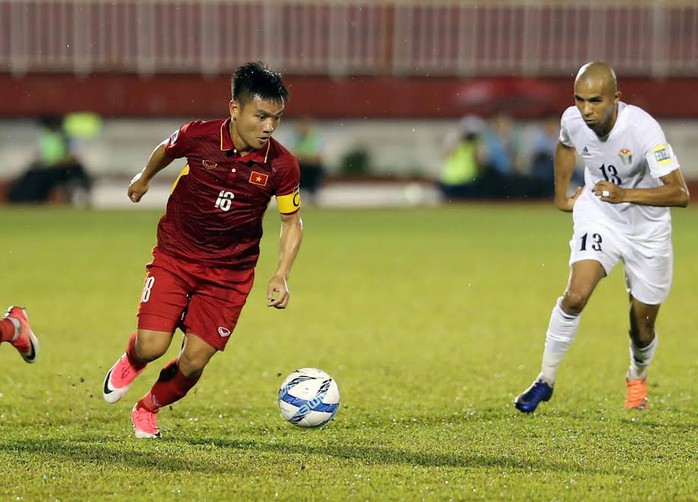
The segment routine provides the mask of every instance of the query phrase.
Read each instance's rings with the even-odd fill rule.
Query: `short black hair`
[[[282,102],[288,101],[289,93],[284,84],[280,73],[275,72],[271,70],[261,61],[257,61],[247,63],[239,67],[233,75],[231,84],[232,100],[242,103],[249,101],[256,96],[266,100]]]

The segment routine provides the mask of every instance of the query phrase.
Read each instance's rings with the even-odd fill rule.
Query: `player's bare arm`
[[[597,182],[591,191],[603,201],[610,203],[632,203],[641,205],[645,205],[669,207],[687,207],[689,200],[689,192],[687,186],[680,170],[676,169],[667,175],[660,178],[664,185],[654,188],[627,189],[605,180]]]
[[[578,187],[575,192],[571,197],[567,195],[570,183],[576,164],[576,156],[574,148],[569,147],[558,141],[555,152],[554,162],[555,178],[555,203],[558,209],[567,212],[571,212],[576,200],[582,192],[582,187]]]
[[[299,211],[291,214],[281,214],[280,256],[278,266],[276,272],[269,282],[267,296],[269,301],[268,306],[280,309],[285,309],[288,304],[290,297],[287,280],[296,257],[300,248],[303,232],[303,225]]]
[[[152,153],[145,168],[131,180],[128,191],[128,195],[132,202],[136,203],[140,201],[144,194],[148,191],[152,178],[159,172],[175,160],[167,155],[165,151],[167,144],[167,140],[157,146]]]

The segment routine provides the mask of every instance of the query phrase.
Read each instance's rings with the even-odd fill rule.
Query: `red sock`
[[[191,378],[186,377],[178,368],[178,359],[175,359],[170,362],[161,370],[159,378],[148,393],[137,403],[151,412],[156,413],[160,408],[176,402],[185,396],[188,392],[199,380],[201,374]]]
[[[127,358],[132,367],[137,370],[141,370],[147,366],[147,362],[143,362],[138,359],[136,355],[135,343],[136,341],[137,331],[134,331],[130,336],[127,346],[126,351]]]
[[[0,342],[12,341],[16,332],[16,327],[12,320],[8,318],[0,319]]]

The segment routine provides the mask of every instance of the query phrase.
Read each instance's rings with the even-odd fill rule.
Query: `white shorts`
[[[661,241],[647,242],[636,240],[620,232],[599,224],[588,223],[575,229],[570,245],[571,250],[569,264],[585,260],[593,260],[600,263],[608,275],[619,261],[623,261],[627,291],[640,302],[650,305],[657,305],[663,303],[669,294],[673,272],[673,250],[670,237]]]

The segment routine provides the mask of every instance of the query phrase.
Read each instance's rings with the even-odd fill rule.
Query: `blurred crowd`
[[[499,112],[488,118],[472,115],[462,118],[445,137],[442,144],[435,146],[434,151],[442,153],[440,158],[434,158],[434,164],[413,171],[410,175],[434,180],[443,201],[478,199],[535,199],[552,198],[554,191],[554,154],[559,132],[559,116],[551,116],[535,121],[518,121],[507,113]],[[34,157],[20,175],[10,181],[5,194],[8,203],[32,203],[61,202],[81,206],[91,206],[95,171],[84,163],[84,147],[101,133],[102,125],[99,117],[89,113],[79,113],[66,116],[44,116],[37,121]],[[278,139],[297,157],[301,171],[301,188],[305,204],[315,204],[320,200],[319,194],[328,176],[372,179],[375,174],[370,166],[359,174],[338,170],[329,162],[328,145],[333,143],[333,134],[312,117],[305,116],[291,122],[279,131]],[[584,184],[580,170],[572,179],[575,184]]]
[[[30,204],[45,203],[50,201],[70,203],[77,206],[90,206],[91,202],[92,179],[84,165],[81,156],[81,146],[83,141],[95,136],[101,127],[101,119],[90,113],[77,113],[66,116],[49,115],[39,118],[38,123],[34,158],[19,177],[11,181],[7,194],[7,201],[11,203]]]
[[[551,198],[554,193],[554,153],[559,134],[559,118],[551,115],[538,123],[524,135],[523,128],[508,113],[498,112],[489,122],[475,115],[467,116],[460,121],[456,129],[446,137],[443,147],[443,166],[438,186],[446,200],[473,199],[530,199]],[[584,182],[580,173],[575,173],[573,181],[578,184]]]

